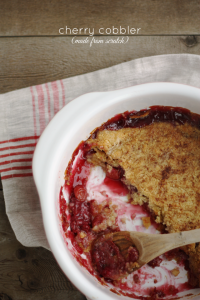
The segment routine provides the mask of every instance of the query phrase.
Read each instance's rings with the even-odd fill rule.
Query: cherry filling
[[[129,247],[128,252],[128,258],[127,262],[133,262],[133,263],[137,261],[139,258],[139,253],[136,247]]]
[[[119,167],[120,168],[109,167],[111,168],[107,168],[106,173],[107,177],[108,177],[114,180],[120,180],[122,177],[124,173],[124,170],[123,169]]]
[[[149,262],[148,265],[153,268],[160,266],[160,265],[162,261],[163,260],[159,257],[156,257],[156,258]]]
[[[94,245],[94,246],[91,252],[92,256],[92,260],[95,267],[99,274],[106,279],[118,280],[120,276],[124,276],[128,274],[127,271],[129,268],[130,263],[134,263],[138,260],[139,256],[138,250],[134,247],[130,247],[128,250],[128,257],[126,258],[122,255],[119,249],[115,243],[111,240],[106,240],[103,235]]]
[[[76,234],[80,232],[81,231],[89,232],[91,228],[91,224],[90,207],[88,202],[84,202],[77,200],[74,196],[70,201],[71,220],[70,224],[71,228],[71,231]]]
[[[98,131],[106,129],[109,130],[118,130],[124,128],[140,128],[151,124],[157,122],[166,122],[174,124],[178,124],[181,125],[187,122],[193,126],[200,128],[200,116],[196,114],[192,114],[188,109],[178,107],[162,106],[151,106],[150,109],[143,110],[138,112],[126,112],[122,114],[117,115],[109,120],[97,129],[95,131],[92,135],[92,138],[96,138]]]
[[[74,194],[77,199],[81,201],[85,201],[87,197],[87,192],[85,188],[81,185],[78,185],[74,187]]]
[[[161,299],[164,297],[165,297],[164,291],[163,293],[161,290],[157,290],[155,286],[151,291],[150,294],[152,300]]]
[[[187,271],[186,261],[188,260],[188,257],[186,253],[180,249],[178,248],[171,250],[165,253],[165,256],[168,261],[171,261],[173,259],[177,261],[180,265],[184,265]]]
[[[121,254],[119,248],[111,241],[101,240],[103,241],[99,241],[99,243],[95,245],[92,251],[92,260],[98,272],[102,277],[112,279],[114,280],[119,278],[119,274],[123,274],[125,271],[125,260]]]
[[[136,284],[140,283],[140,279],[138,275],[136,274],[134,274],[133,277],[134,281]]]

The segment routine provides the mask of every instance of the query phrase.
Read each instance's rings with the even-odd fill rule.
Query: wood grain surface
[[[3,300],[15,299],[17,300],[22,299],[27,300],[61,300],[65,299],[76,300],[84,300],[86,299],[71,283],[62,272],[58,266],[51,252],[43,248],[27,248],[21,245],[16,239],[5,212],[5,208],[2,189],[0,192],[0,299]]]
[[[200,34],[200,24],[199,20],[200,10],[200,0],[167,0],[163,1],[157,0],[145,0],[141,1],[135,0],[130,1],[112,0],[102,0],[98,1],[88,0],[56,0],[36,0],[32,1],[28,0],[11,0],[9,1],[0,1],[0,36],[12,36],[59,35],[59,28],[64,28],[67,26],[72,29],[89,28],[94,28],[95,34],[99,34],[99,28],[105,28],[120,27],[127,28],[128,25],[132,28],[141,28],[139,35],[169,35]],[[84,34],[83,30],[78,34]]]
[[[185,53],[200,54],[200,36],[151,36],[139,37],[129,37],[129,41],[125,44],[106,44],[105,41],[111,39],[107,37],[96,37],[96,40],[103,40],[104,44],[92,44],[92,47],[88,44],[72,44],[72,37],[67,37],[63,38],[57,37],[45,37],[9,38],[0,38],[0,56],[1,60],[0,75],[0,93],[8,92],[12,90],[56,80],[90,72],[134,59],[147,56],[176,53]],[[79,37],[78,40],[84,40],[86,37]]]

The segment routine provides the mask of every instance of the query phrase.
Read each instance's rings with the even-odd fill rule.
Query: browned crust
[[[187,123],[175,126],[170,123],[154,123],[150,125],[142,128],[125,128],[115,131],[105,130],[99,131],[95,139],[89,138],[87,143],[97,152],[89,157],[90,162],[103,167],[107,164],[116,167],[121,166],[125,172],[125,181],[128,186],[132,185],[136,187],[138,192],[131,195],[133,204],[143,204],[145,201],[156,216],[156,222],[165,224],[169,232],[176,232],[200,228],[200,131],[196,128]],[[200,253],[199,246],[195,248],[192,244],[184,249],[190,255],[190,266],[198,278],[200,284]]]

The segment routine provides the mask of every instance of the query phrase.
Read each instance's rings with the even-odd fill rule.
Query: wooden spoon
[[[200,229],[195,229],[195,230],[179,232],[180,233],[162,234],[148,234],[140,232],[135,232],[123,231],[106,234],[103,236],[107,240],[112,240],[118,247],[122,255],[125,257],[127,256],[129,247],[136,247],[139,253],[139,258],[137,261],[137,265],[131,270],[127,272],[130,273],[140,268],[155,258],[166,252],[175,248],[194,243],[200,242]],[[119,275],[120,278],[127,276],[127,274]],[[98,238],[95,242],[95,245],[98,241]]]

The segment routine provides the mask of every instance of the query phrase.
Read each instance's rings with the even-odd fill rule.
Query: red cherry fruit
[[[160,265],[162,261],[163,260],[159,257],[157,257],[155,258],[147,264],[153,268],[160,266]]]
[[[151,291],[150,294],[151,299],[153,300],[156,299],[154,300],[161,299],[164,297],[165,297],[164,291],[163,293],[161,290],[157,290],[155,286]]]
[[[131,262],[136,262],[139,258],[139,253],[136,247],[129,247],[128,252],[128,261]]]
[[[74,187],[74,194],[77,199],[81,201],[85,201],[87,197],[87,193],[86,188],[81,185],[78,185]]]
[[[92,227],[98,226],[100,224],[104,221],[104,217],[100,214],[96,216],[95,216],[94,220],[92,222]]]
[[[111,170],[107,170],[106,174],[108,178],[109,177],[111,179],[115,180],[119,180],[121,178],[121,174],[120,170],[121,171],[120,169],[112,168]]]
[[[138,275],[136,274],[134,274],[133,277],[135,283],[139,283],[140,281],[140,279]]]

